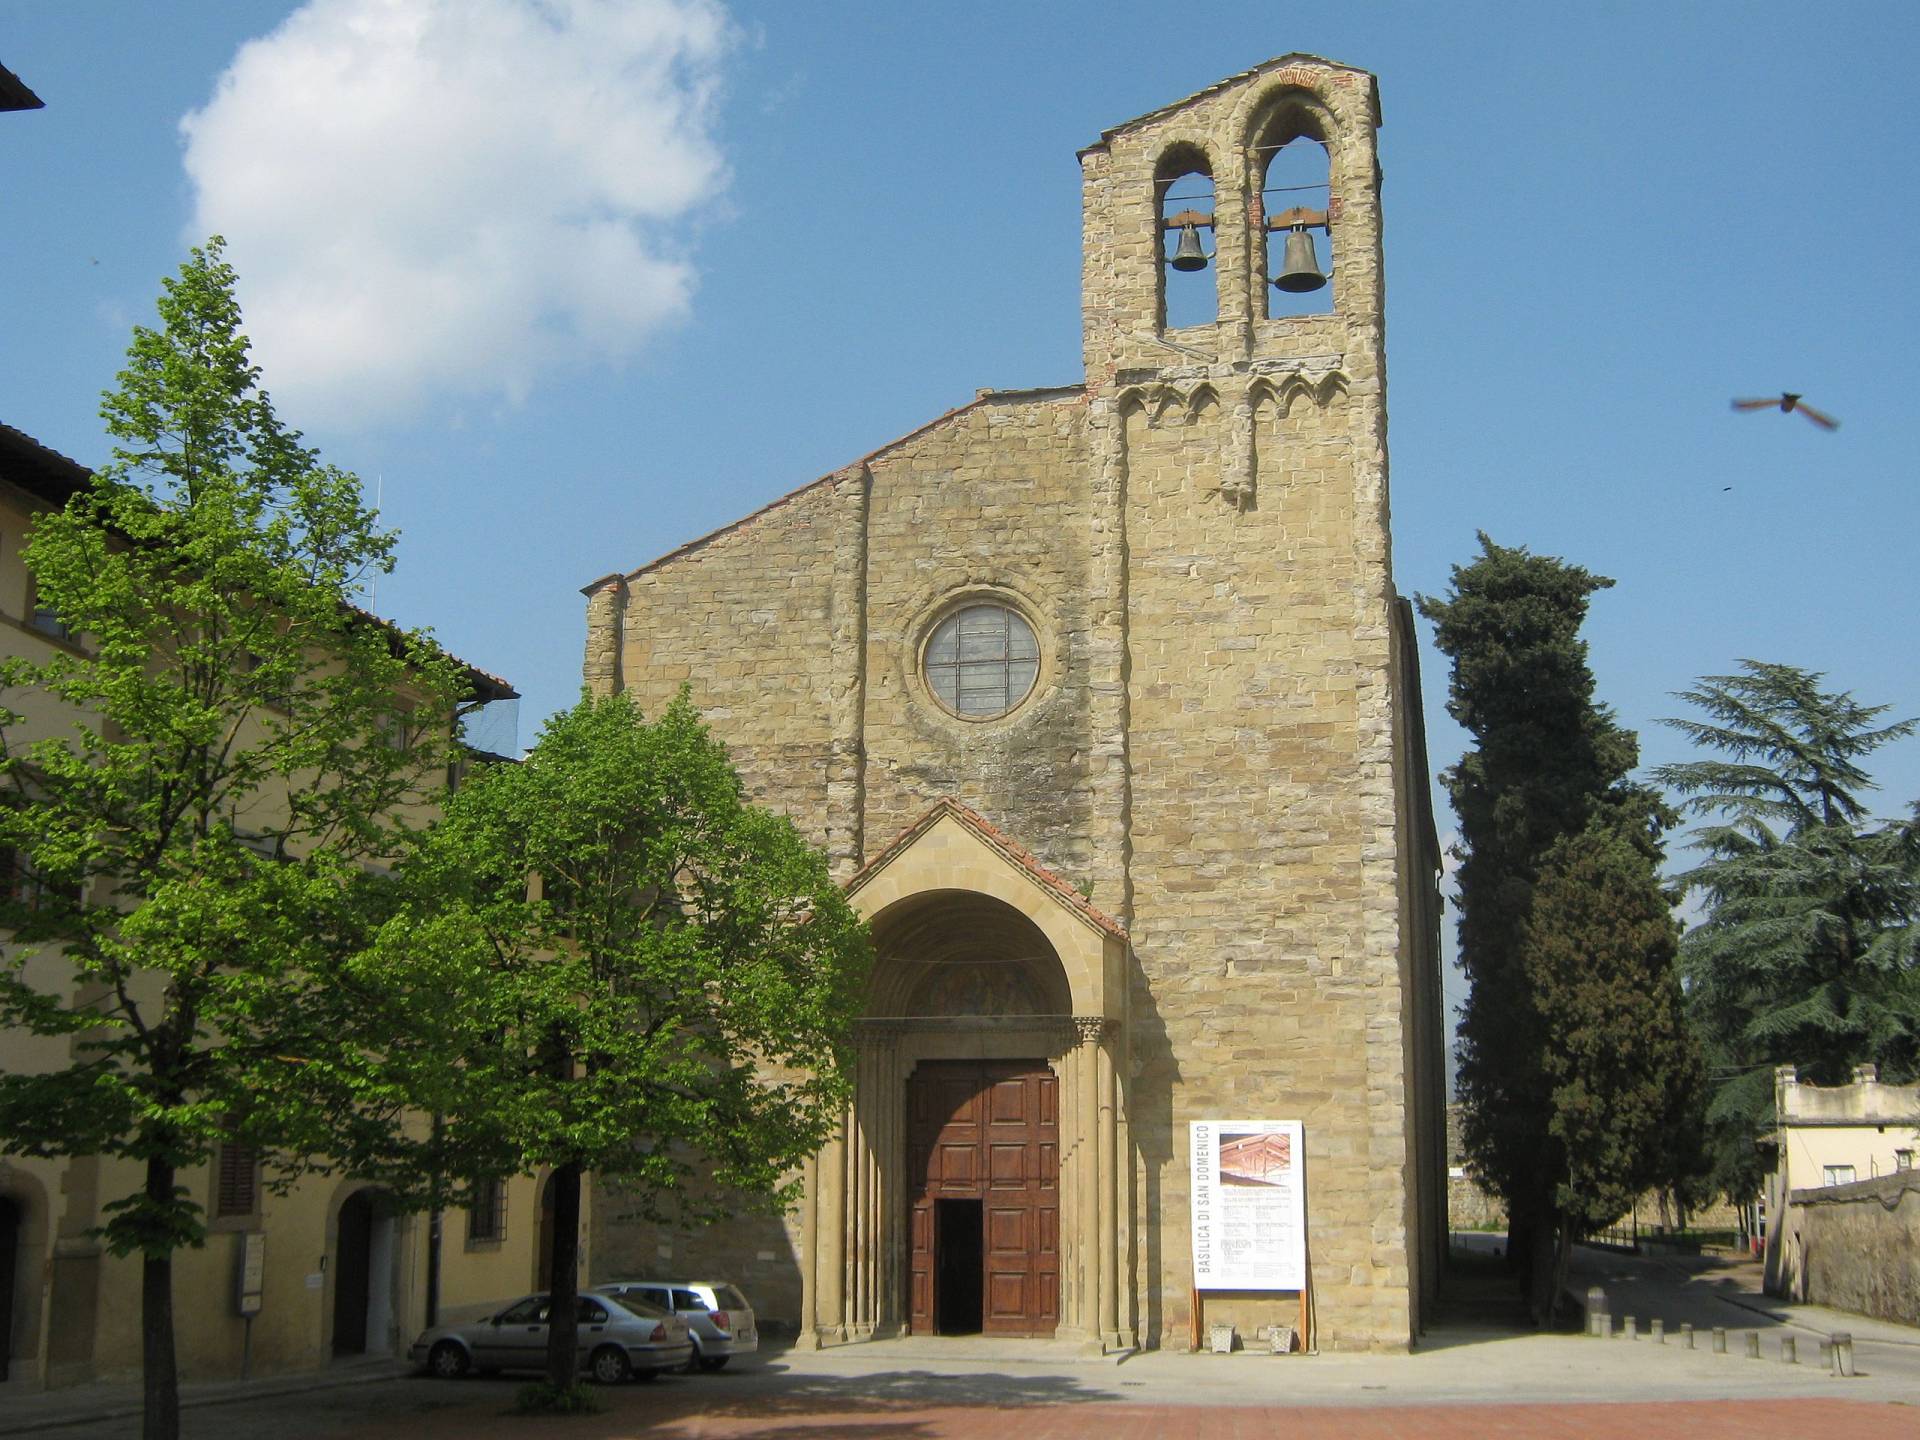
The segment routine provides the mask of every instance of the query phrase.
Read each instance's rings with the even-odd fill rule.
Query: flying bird
[[[1753,411],[1776,408],[1784,413],[1796,411],[1814,423],[1828,430],[1836,430],[1840,421],[1804,402],[1798,393],[1784,391],[1778,398],[1734,399],[1731,403],[1736,411]]]

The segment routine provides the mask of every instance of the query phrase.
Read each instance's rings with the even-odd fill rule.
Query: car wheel
[[[428,1358],[428,1371],[434,1378],[450,1380],[461,1378],[468,1373],[470,1366],[469,1356],[461,1346],[452,1341],[441,1341],[433,1347]]]
[[[700,1346],[697,1339],[692,1342],[692,1347],[688,1358],[680,1368],[681,1373],[692,1375],[703,1366],[703,1358]]]
[[[634,1371],[624,1350],[611,1346],[604,1346],[592,1353],[590,1364],[591,1374],[596,1381],[605,1384],[616,1384],[630,1379]]]
[[[698,1359],[698,1365],[701,1370],[710,1373],[717,1372],[725,1368],[729,1360],[729,1356],[722,1355],[713,1357],[706,1357]]]

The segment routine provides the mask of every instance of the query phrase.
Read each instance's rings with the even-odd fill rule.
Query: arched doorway
[[[19,1206],[11,1199],[0,1195],[0,1384],[10,1379],[10,1361],[13,1350],[13,1316],[19,1305],[19,1257],[24,1216]]]
[[[876,967],[868,1007],[878,1027],[928,1027],[936,1033],[913,1044],[914,1060],[906,1081],[903,1189],[906,1206],[907,1329],[914,1333],[1052,1336],[1059,1319],[1059,1090],[1044,1033],[1071,1012],[1069,985],[1052,945],[1031,918],[998,898],[970,890],[925,892],[892,905],[875,920]],[[945,1030],[970,1036],[965,1056],[942,1057],[937,1032]]]
[[[847,887],[848,898],[872,926],[875,954],[865,1015],[858,1025],[854,1096],[841,1130],[820,1153],[810,1173],[802,1333],[812,1344],[834,1344],[907,1330],[1068,1336],[1109,1351],[1132,1345],[1135,1284],[1131,1251],[1132,1155],[1126,1120],[1125,931],[965,805],[944,799],[889,845]]]
[[[395,1215],[385,1193],[365,1187],[350,1194],[341,1205],[335,1226],[332,1354],[339,1356],[387,1353],[393,1348]]]

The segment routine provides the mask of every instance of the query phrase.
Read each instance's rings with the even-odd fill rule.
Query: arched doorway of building
[[[938,1060],[921,1062],[908,1081],[909,1327],[917,1333],[1043,1336],[1054,1334],[1059,1314],[1059,1128],[1057,1079],[1044,1059],[1025,1060]]]
[[[332,1352],[336,1357],[386,1352],[393,1347],[395,1214],[383,1191],[365,1187],[348,1196],[341,1205],[335,1227]]]
[[[11,1199],[0,1195],[0,1384],[10,1379],[10,1360],[13,1349],[13,1318],[20,1301],[19,1256],[24,1218],[21,1208]]]
[[[1055,950],[1031,918],[1001,900],[977,892],[949,890],[921,894],[888,907],[874,927],[880,957],[868,1007],[887,1030],[898,1029],[910,1060],[905,1083],[902,1170],[906,1216],[906,1326],[914,1333],[1049,1336],[1059,1324],[1060,1184],[1059,1080],[1048,1059],[1050,1039],[1072,1007],[1068,986]],[[963,1035],[963,1049],[948,1048]]]

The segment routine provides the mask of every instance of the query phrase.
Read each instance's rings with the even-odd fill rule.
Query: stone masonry
[[[1125,933],[1123,974],[1106,998],[1120,1127],[1098,1183],[1116,1185],[1119,1289],[1103,1293],[1106,1343],[1187,1344],[1190,1274],[1186,1125],[1199,1118],[1303,1120],[1314,1335],[1323,1348],[1406,1347],[1444,1255],[1444,1139],[1434,846],[1410,616],[1393,588],[1389,551],[1376,84],[1365,71],[1289,55],[1110,131],[1083,153],[1085,380],[1061,389],[986,393],[904,438],[640,569],[589,585],[586,680],[597,694],[624,688],[655,712],[685,683],[759,799],[795,818],[847,880],[947,796],[1004,833]],[[1269,147],[1295,139],[1326,146],[1337,269],[1328,313],[1268,318],[1261,177]],[[921,649],[941,618],[981,600],[1013,609],[1038,637],[1041,673],[1030,697],[1002,718],[962,719],[929,692]],[[611,1220],[595,1251],[646,1266],[673,1254],[762,1284],[767,1314],[791,1309],[824,1213],[817,1206],[752,1240],[658,1236]],[[1212,178],[1217,319],[1174,331],[1162,324],[1160,197],[1172,172],[1199,164]],[[1206,1313],[1255,1327],[1301,1317],[1300,1297],[1213,1296]],[[876,1262],[884,1276],[898,1191],[876,1144]],[[888,1325],[884,1278],[869,1322]]]

